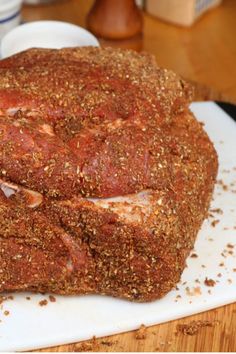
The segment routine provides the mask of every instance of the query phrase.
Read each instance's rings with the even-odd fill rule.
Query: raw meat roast
[[[217,155],[209,138],[188,108],[192,95],[191,87],[171,71],[159,68],[152,56],[128,51],[87,47],[61,50],[32,49],[0,61],[0,279],[0,291],[18,291],[51,292],[61,294],[80,294],[97,293],[121,297],[136,301],[148,301],[162,297],[176,285],[184,268],[186,258],[192,248],[198,231],[207,213],[217,172]]]

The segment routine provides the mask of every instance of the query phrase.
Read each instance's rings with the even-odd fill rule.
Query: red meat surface
[[[162,297],[177,284],[185,266],[185,260],[193,246],[198,231],[207,213],[215,181],[218,164],[215,149],[202,127],[189,110],[192,92],[191,87],[174,73],[158,67],[152,56],[128,51],[87,47],[57,50],[33,49],[0,61],[0,291],[24,290],[70,294],[96,293],[117,296],[137,301],[148,301]]]

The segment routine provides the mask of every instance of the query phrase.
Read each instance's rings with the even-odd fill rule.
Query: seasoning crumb
[[[227,191],[228,190],[228,186],[222,181],[224,180],[221,180],[217,181],[217,184],[221,186],[224,191]]]
[[[31,300],[31,297],[30,296],[26,296],[26,300]]]
[[[219,219],[215,219],[217,220],[213,220],[211,223],[211,226],[214,227],[221,221]]]
[[[115,342],[107,341],[103,341],[105,340],[101,341],[101,343],[102,345],[110,347],[111,346],[114,344],[115,344]]]
[[[197,258],[199,256],[195,253],[192,253],[190,257],[193,258]]]
[[[216,209],[211,209],[210,212],[216,213],[222,215],[223,214],[223,210],[220,208],[214,208]]]
[[[39,300],[39,305],[42,306],[46,306],[48,303],[49,302],[45,299],[40,301]]]
[[[193,287],[191,291],[189,287],[185,287],[187,288],[185,290],[187,295],[190,296],[195,296],[200,295],[202,294],[201,289],[198,285],[198,287]]]
[[[229,243],[225,246],[228,248],[233,249],[234,247],[235,246]]]
[[[194,335],[198,334],[199,330],[204,327],[214,327],[212,326],[216,323],[215,322],[207,321],[202,321],[198,320],[200,321],[192,321],[188,324],[178,324],[176,328],[178,333],[180,333],[184,335]]]
[[[98,351],[99,347],[99,344],[95,336],[92,339],[86,342],[81,343],[77,344],[75,344],[74,351],[77,352],[94,352]]]
[[[146,326],[142,324],[138,330],[136,331],[135,336],[136,339],[141,340],[146,339],[147,335],[147,330]]]
[[[56,298],[52,295],[49,295],[49,298],[50,302],[56,302]]]
[[[204,283],[205,285],[210,287],[214,287],[216,283],[213,279],[208,279],[206,276]]]
[[[7,316],[11,313],[7,310],[5,310],[4,313],[5,316]]]
[[[15,298],[11,295],[9,296],[0,296],[0,305],[4,302],[8,300],[12,300]]]

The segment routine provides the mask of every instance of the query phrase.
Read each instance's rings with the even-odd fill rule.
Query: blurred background
[[[103,46],[111,46],[139,50],[144,50],[154,54],[159,65],[174,70],[185,78],[193,82],[196,87],[196,99],[220,99],[231,102],[236,102],[236,0],[121,0],[24,0],[20,12],[21,17],[20,21],[26,22],[38,20],[57,20],[66,21],[86,28],[93,32]],[[0,0],[0,11],[5,2],[20,2],[20,0]],[[0,25],[2,24],[0,16]]]

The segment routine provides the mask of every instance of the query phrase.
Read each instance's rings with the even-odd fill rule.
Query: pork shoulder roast
[[[194,117],[188,107],[192,97],[192,88],[173,72],[158,67],[153,56],[118,49],[85,47],[58,50],[32,49],[0,61],[0,279],[0,291],[19,291],[50,292],[60,294],[85,294],[94,293],[110,295],[136,301],[149,301],[162,297],[176,285],[185,266],[185,262],[208,210],[216,177],[218,165],[216,152],[202,126]]]

